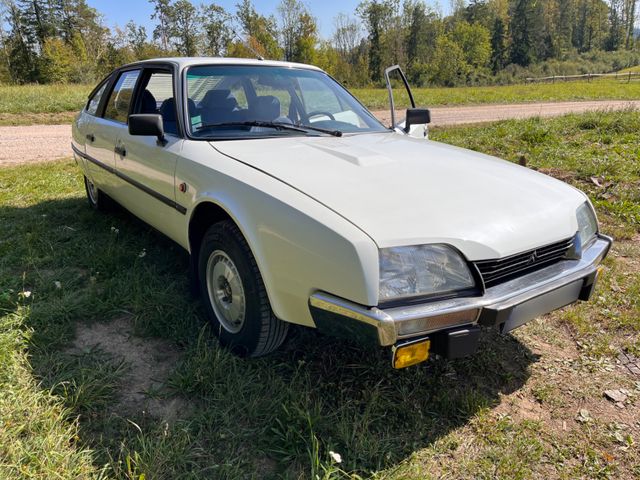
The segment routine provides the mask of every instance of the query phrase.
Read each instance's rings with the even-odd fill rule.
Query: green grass
[[[623,112],[434,130],[431,137],[518,160],[524,155],[530,166],[548,171],[590,191],[607,230],[620,238],[604,272],[595,302],[576,306],[531,323],[507,337],[486,330],[476,357],[454,361],[436,360],[398,372],[390,369],[387,351],[362,348],[295,327],[282,349],[265,359],[241,360],[220,349],[206,326],[199,303],[188,295],[186,254],[167,239],[124,212],[101,215],[87,208],[77,167],[70,161],[0,169],[0,352],[0,478],[190,478],[365,478],[388,479],[462,478],[632,478],[640,472],[640,453],[628,443],[640,437],[637,404],[640,387],[610,360],[622,348],[639,353],[640,320],[637,270],[640,259],[637,212],[640,159],[634,134],[640,127],[640,113]],[[110,352],[111,345],[82,350],[73,345],[77,328],[97,332],[95,325],[124,318],[132,324],[131,355],[145,352],[145,345],[161,345],[179,352],[162,387],[146,393],[163,407],[178,401],[178,414],[167,418],[121,406],[121,395],[138,390],[131,382],[136,368]],[[625,388],[636,393],[625,409],[616,408],[601,397],[605,388]],[[592,420],[581,424],[573,419],[580,408],[590,409]],[[596,175],[612,183],[603,192],[588,179]],[[340,452],[343,462],[336,465],[328,452]]]
[[[78,112],[86,102],[87,97],[93,86],[87,85],[65,84],[41,85],[0,85],[0,125],[58,124],[70,123],[74,114]]]
[[[621,99],[626,100],[640,100],[640,83],[611,80],[599,80],[591,82],[564,82],[552,84],[532,84],[486,87],[428,88],[415,88],[413,92],[417,105],[427,107],[504,103],[518,103],[552,101]],[[64,85],[0,85],[0,125],[53,124],[70,122],[74,113],[80,110],[93,86],[68,84]],[[386,89],[353,88],[352,92],[369,108],[375,110],[388,109],[388,97]],[[400,95],[397,100],[399,107],[405,107],[409,104],[406,95]]]
[[[75,84],[24,85],[0,85],[0,113],[5,114],[37,113],[49,113],[49,114],[79,110],[86,101],[87,97],[93,86],[89,85]]]

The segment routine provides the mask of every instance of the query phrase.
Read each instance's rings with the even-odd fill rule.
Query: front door
[[[131,136],[126,129],[121,131],[116,141],[115,156],[115,166],[119,178],[125,180],[126,206],[135,215],[174,239],[180,238],[179,229],[183,222],[179,221],[185,212],[184,208],[176,203],[174,180],[176,166],[183,141],[179,136],[176,105],[174,93],[173,76],[171,71],[157,68],[145,68],[138,86],[131,113],[160,114],[163,118],[165,137],[164,143],[154,136]]]

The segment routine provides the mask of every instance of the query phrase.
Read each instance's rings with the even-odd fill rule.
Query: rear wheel
[[[113,205],[113,201],[110,197],[100,190],[97,187],[94,182],[85,176],[84,181],[87,198],[90,207],[96,210],[105,212],[110,210]]]
[[[198,262],[199,284],[209,318],[221,343],[238,355],[255,357],[267,354],[279,347],[285,339],[289,324],[276,318],[272,311],[258,267],[245,239],[236,225],[232,221],[226,220],[211,226],[204,235],[201,245]]]

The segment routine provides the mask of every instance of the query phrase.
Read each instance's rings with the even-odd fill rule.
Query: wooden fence
[[[640,72],[619,72],[617,73],[602,73],[598,74],[592,73],[577,75],[566,75],[530,78],[532,77],[526,78],[526,82],[549,82],[554,83],[558,81],[585,80],[589,82],[593,79],[596,79],[606,77],[624,81],[625,79],[628,83],[640,77]]]

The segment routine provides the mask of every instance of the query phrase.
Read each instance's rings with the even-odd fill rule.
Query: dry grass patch
[[[112,413],[126,417],[150,416],[165,422],[173,422],[178,418],[188,416],[191,407],[186,400],[175,396],[175,392],[167,391],[166,384],[167,380],[181,359],[181,352],[170,342],[157,338],[142,338],[135,335],[132,317],[124,316],[108,322],[77,323],[72,348],[67,351],[72,355],[84,355],[102,351],[114,360],[123,362],[125,366],[117,391],[117,401],[109,407]]]

